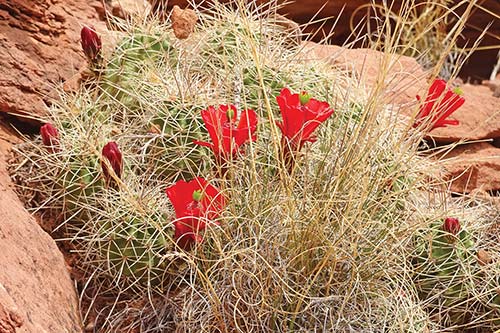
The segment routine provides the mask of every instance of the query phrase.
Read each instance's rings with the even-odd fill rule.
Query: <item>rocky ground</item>
[[[0,112],[0,333],[25,332],[81,332],[77,297],[63,257],[52,238],[39,227],[34,219],[23,207],[13,190],[13,186],[6,170],[10,147],[21,141],[13,126],[29,134],[36,133],[39,123],[33,119],[43,114],[54,97],[53,88],[66,82],[65,88],[69,89],[86,65],[80,46],[80,30],[83,24],[91,24],[101,31],[106,29],[106,14],[125,16],[149,7],[141,1],[122,1],[122,6],[111,1],[77,0],[70,1],[56,0],[10,0],[0,3]],[[451,190],[457,193],[480,193],[487,196],[498,196],[500,191],[500,99],[499,95],[500,77],[481,85],[462,85],[467,103],[453,115],[461,125],[434,130],[428,140],[436,145],[461,142],[466,140],[475,142],[457,146],[447,154],[447,177],[453,179]],[[327,59],[331,64],[349,71],[369,88],[378,79],[380,53],[365,49],[348,50],[337,46],[322,46],[307,42],[305,57]],[[397,60],[385,80],[391,92],[387,97],[389,103],[399,107],[414,103],[416,94],[425,94],[427,73],[412,58],[402,57]],[[303,9],[292,5],[287,10],[292,12],[290,16],[301,21],[306,14]],[[351,1],[345,11],[353,10],[361,1]],[[340,11],[329,7],[324,10]]]

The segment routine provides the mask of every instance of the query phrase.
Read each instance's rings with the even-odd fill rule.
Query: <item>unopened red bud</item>
[[[460,232],[461,227],[458,219],[456,218],[447,217],[444,222],[443,226],[443,230],[451,234],[456,235]]]
[[[84,26],[81,31],[81,43],[83,51],[89,60],[93,62],[97,59],[100,53],[102,46],[101,40],[95,31],[93,27],[88,27]]]
[[[44,124],[46,125],[41,126],[40,130],[41,138],[42,136],[42,141],[45,146],[53,148],[59,144],[59,135],[58,131],[56,127],[49,123]]]
[[[103,157],[107,159],[117,177],[120,178],[122,173],[122,164],[123,166],[122,155],[117,144],[114,142],[109,142],[103,147],[102,152]],[[108,181],[109,177],[109,171],[106,163],[101,163],[103,171],[104,176]]]

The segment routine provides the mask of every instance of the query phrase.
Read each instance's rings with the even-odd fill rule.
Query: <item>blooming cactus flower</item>
[[[109,142],[103,147],[102,152],[102,156],[107,159],[117,177],[121,179],[122,169],[123,165],[122,154],[118,146],[115,142]],[[110,175],[107,164],[101,161],[101,164],[105,180],[110,180]]]
[[[101,40],[95,31],[94,27],[90,27],[84,26],[81,31],[81,42],[82,48],[84,52],[87,57],[91,62],[96,61],[100,53],[102,46]]]
[[[333,114],[334,110],[332,110],[327,102],[322,102],[312,98],[305,92],[298,94],[292,94],[288,88],[283,88],[280,93],[276,98],[282,115],[283,121],[277,121],[276,124],[281,130],[283,135],[287,140],[293,150],[298,150],[308,141],[313,143],[316,139],[313,133],[318,126]]]
[[[200,141],[195,141],[196,144],[209,147],[212,149],[218,160],[228,160],[235,156],[241,146],[247,142],[256,140],[256,130],[258,121],[256,113],[252,110],[244,110],[240,116],[239,123],[237,120],[237,111],[235,105],[221,105],[217,108],[211,106],[207,109],[201,111],[202,118],[209,133],[212,143]]]
[[[179,247],[185,250],[191,249],[194,244],[202,241],[204,239],[198,233],[206,228],[206,221],[210,221],[219,217],[220,213],[226,204],[226,200],[224,196],[220,194],[218,189],[211,185],[203,178],[198,177],[188,182],[181,180],[166,189],[166,193],[174,207],[176,218],[174,222],[174,238]]]
[[[460,231],[461,227],[458,218],[446,217],[442,227],[444,231],[445,231],[456,236]]]
[[[42,139],[43,144],[47,147],[49,147],[52,151],[59,143],[59,133],[56,127],[50,123],[47,123],[40,127],[40,132]]]
[[[464,104],[465,100],[460,94],[459,90],[452,91],[448,89],[446,91],[446,81],[436,78],[430,87],[426,98],[415,120],[413,127],[416,127],[424,123],[430,122],[431,129],[442,127],[449,125],[457,125],[460,123],[456,120],[446,119],[461,106]],[[420,101],[420,96],[417,95],[417,99]]]

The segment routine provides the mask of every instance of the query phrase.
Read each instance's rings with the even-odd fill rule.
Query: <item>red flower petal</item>
[[[425,102],[420,114],[419,113],[419,118],[425,117],[429,115],[434,106],[435,103],[446,89],[446,81],[445,81],[441,79],[436,79],[433,83],[429,89]]]
[[[461,96],[455,93],[450,90],[448,90],[443,98],[439,104],[438,108],[432,122],[433,124],[433,128],[442,127],[446,126],[448,124],[458,124],[458,121],[454,120],[445,120],[449,116],[465,103],[465,99]]]
[[[198,145],[208,147],[213,149],[214,147],[215,146],[211,143],[197,140],[193,140],[193,143]]]
[[[238,125],[236,127],[237,111],[234,105],[220,105],[217,109],[211,106],[206,110],[201,110],[202,117],[213,144],[201,141],[195,141],[195,143],[212,148],[212,149],[218,160],[227,160],[234,156],[239,151],[239,147],[251,139],[256,140],[255,132],[257,127],[257,118],[256,113],[252,110],[246,110],[242,112]],[[228,114],[229,110],[233,111]]]
[[[192,196],[194,191],[198,190],[202,190],[206,185],[206,180],[200,177],[198,177],[188,182],[181,180],[177,181],[174,185],[171,186],[166,189],[166,193],[174,207],[176,214],[177,218],[184,217],[187,208],[189,204],[193,202]]]
[[[421,107],[419,113],[416,117],[413,127],[419,126],[428,120],[432,129],[449,125],[458,125],[458,120],[450,120],[446,119],[461,106],[465,103],[465,98],[450,90],[446,90],[446,81],[437,78],[430,87],[425,101]],[[420,102],[420,98],[418,95],[417,98]]]
[[[201,236],[194,232],[192,226],[182,221],[175,221],[174,224],[175,231],[174,232],[174,238],[178,246],[184,250],[190,250],[197,242],[201,242],[203,239]]]
[[[177,219],[174,223],[175,232],[174,233],[174,238],[179,246],[184,249],[188,250],[197,242],[202,242],[202,237],[198,233],[206,228],[206,222],[218,218],[226,203],[226,198],[213,186],[207,183],[205,179],[198,177],[188,182],[181,180],[166,189],[166,193],[174,207]],[[196,191],[202,191],[202,197],[200,201],[195,201],[192,194]]]
[[[276,98],[281,111],[283,122],[275,122],[281,130],[283,134],[293,146],[300,148],[305,142],[315,140],[312,134],[320,124],[333,114],[333,109],[330,109],[328,103],[319,101],[311,97],[305,105],[301,105],[299,94],[291,94],[287,88],[284,88]]]
[[[258,120],[255,111],[250,109],[251,110],[245,110],[240,114],[240,119],[235,135],[235,142],[237,147],[239,147],[250,140],[254,141],[256,140],[256,136],[255,132],[257,127]]]
[[[222,134],[220,131],[223,121],[220,116],[222,114],[212,106],[209,106],[207,110],[202,110],[201,113],[202,118],[205,124],[205,126],[213,143],[213,149],[216,154],[218,154],[220,150],[220,147],[222,139]]]

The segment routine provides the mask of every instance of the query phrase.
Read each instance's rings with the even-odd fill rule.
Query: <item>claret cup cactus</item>
[[[199,13],[188,34],[176,37],[169,19],[161,23],[154,17],[116,21],[121,30],[103,39],[90,27],[83,28],[81,45],[91,72],[77,92],[65,93],[51,105],[38,137],[15,148],[11,172],[29,208],[54,217],[56,234],[73,250],[82,303],[102,308],[83,309],[90,314],[97,313],[94,331],[111,332],[415,332],[470,329],[479,327],[495,331],[500,327],[499,259],[498,224],[482,207],[448,195],[439,176],[440,163],[421,154],[421,140],[431,128],[457,123],[448,118],[466,99],[446,88],[444,80],[430,82],[428,96],[418,105],[388,105],[385,97],[394,94],[392,78],[382,76],[375,82],[365,82],[346,66],[335,66],[299,43],[290,43],[290,29],[274,23],[275,6],[231,2],[236,8],[212,1],[213,7]],[[381,72],[394,65],[400,46],[384,45],[384,53],[378,53]],[[92,292],[102,299],[87,301]],[[103,45],[109,40],[117,40],[116,45]],[[461,214],[438,219],[448,213]]]
[[[462,325],[482,312],[482,308],[486,307],[486,312],[498,313],[498,299],[494,294],[494,285],[498,283],[494,281],[488,282],[488,274],[482,267],[477,255],[476,241],[471,233],[464,228],[456,217],[448,217],[443,220],[433,223],[430,230],[423,231],[417,238],[417,254],[414,260],[416,274],[415,279],[416,286],[422,299],[431,301],[435,310],[441,310],[449,325]],[[485,285],[491,288],[484,296],[478,298],[474,295],[481,294],[480,289]]]

